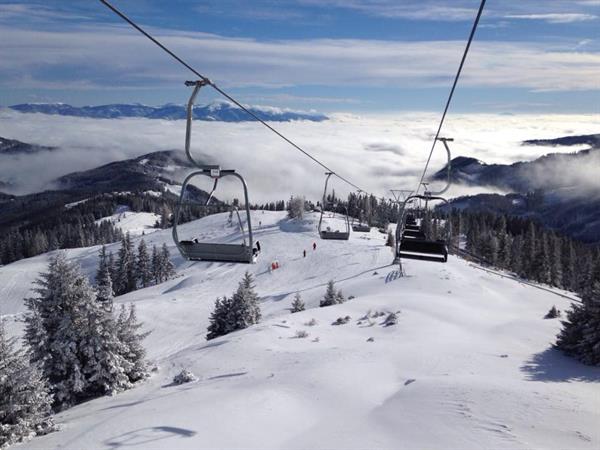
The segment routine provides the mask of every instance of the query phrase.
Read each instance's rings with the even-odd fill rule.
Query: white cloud
[[[21,158],[0,157],[0,180],[16,176],[32,191],[38,190],[53,178],[73,171],[87,169],[116,160],[134,157],[154,151],[183,148],[185,122],[138,119],[103,120],[43,115],[26,115],[4,110],[0,114],[0,136],[17,139],[27,142],[61,147],[60,151]],[[427,156],[438,119],[438,114],[403,113],[387,116],[369,116],[335,115],[332,120],[320,123],[302,122],[273,124],[287,136],[361,187],[378,195],[389,195],[389,189],[414,188]],[[323,191],[324,170],[256,123],[198,122],[194,129],[194,150],[210,155],[225,168],[235,168],[248,180],[252,202],[278,199],[294,192],[317,200]],[[460,115],[452,114],[447,121],[443,134],[455,138],[452,148],[454,156],[472,156],[489,163],[510,163],[522,159],[532,159],[552,151],[571,152],[570,148],[551,149],[537,146],[521,146],[520,142],[527,139],[560,137],[564,135],[598,133],[599,116],[590,115],[522,115],[508,116],[485,114]],[[444,165],[444,152],[438,147],[431,164],[431,173]],[[239,194],[234,184],[223,183],[222,199]],[[348,187],[337,181],[331,186],[342,195],[349,192]],[[457,189],[449,191],[450,196],[462,195],[464,191]],[[569,176],[578,177],[575,169]]]
[[[277,87],[307,85],[333,86],[422,87],[447,86],[464,47],[464,41],[419,41],[415,42],[348,39],[324,39],[261,41],[253,39],[231,38],[208,34],[153,30],[161,40],[218,83],[228,87]],[[74,31],[37,31],[0,27],[3,42],[0,51],[0,85],[11,88],[76,89],[135,89],[177,86],[190,75],[150,42],[126,28],[100,26]],[[554,50],[547,44],[479,41],[474,44],[460,86],[512,87],[536,90],[599,90],[597,74],[600,70],[600,52],[573,52]]]
[[[507,15],[504,17],[511,19],[534,20],[539,20],[555,24],[560,24],[578,22],[595,20],[599,17],[591,14],[575,13],[547,13],[543,14],[519,14]]]

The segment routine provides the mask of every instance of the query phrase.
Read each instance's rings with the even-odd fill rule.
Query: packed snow
[[[251,265],[184,261],[176,252],[169,229],[143,236],[148,245],[168,243],[179,275],[168,282],[117,297],[117,303],[135,302],[141,320],[152,333],[145,341],[150,357],[159,367],[148,381],[123,394],[91,400],[55,416],[63,430],[25,443],[21,448],[261,448],[425,448],[429,449],[534,448],[599,448],[600,399],[598,395],[600,369],[583,366],[550,347],[561,323],[542,318],[553,305],[563,311],[570,305],[567,299],[508,278],[474,269],[467,262],[451,256],[447,264],[405,261],[406,277],[399,277],[390,248],[384,246],[386,236],[375,229],[368,233],[352,233],[349,241],[321,241],[316,234],[317,214],[298,222],[285,218],[285,213],[253,211],[252,220],[262,251],[258,263]],[[258,325],[207,342],[205,338],[209,315],[218,296],[230,295],[246,270],[255,275],[264,320]],[[1,314],[16,314],[23,311],[22,300],[37,272],[44,269],[48,254],[0,267]],[[228,214],[218,214],[181,226],[180,235],[211,241],[240,242],[238,228],[228,224]],[[80,263],[87,274],[94,275],[99,247],[67,250],[68,257]],[[319,301],[330,278],[349,300],[341,305],[319,308]],[[290,315],[293,296],[299,291],[307,310]],[[199,379],[175,386],[172,379],[185,369]],[[397,314],[397,325],[384,326],[384,321],[391,311]],[[268,270],[273,260],[280,261],[280,269]],[[331,324],[349,315],[347,324]],[[118,243],[107,247],[116,253]]]

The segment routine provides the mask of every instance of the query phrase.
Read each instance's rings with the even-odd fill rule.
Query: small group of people
[[[316,249],[316,242],[313,242],[312,247],[313,247],[313,251],[317,250]],[[303,257],[305,258],[307,254],[306,250],[304,248],[303,253]]]

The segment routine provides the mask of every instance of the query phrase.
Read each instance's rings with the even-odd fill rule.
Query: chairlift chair
[[[320,217],[318,225],[318,229],[319,235],[321,239],[330,240],[349,240],[351,226],[350,225],[347,207],[344,207],[345,211],[345,231],[333,230],[327,228],[323,230],[323,218],[325,211],[327,188],[329,179],[333,174],[333,172],[327,172],[326,175],[327,175],[324,188],[323,199]]]
[[[204,165],[197,162],[191,154],[191,132],[194,101],[201,87],[211,83],[208,79],[198,81],[186,82],[186,86],[193,86],[194,90],[188,102],[187,109],[186,137],[185,144],[186,154],[191,163],[200,169],[189,174],[183,182],[178,203],[175,210],[172,233],[173,239],[179,251],[183,257],[189,260],[210,261],[240,263],[251,263],[255,261],[257,253],[253,246],[253,237],[247,184],[242,176],[234,170],[223,170],[217,165]],[[187,203],[186,198],[187,187],[193,178],[207,176],[214,180],[213,187],[206,202],[199,206],[208,207],[220,179],[229,176],[236,178],[241,182],[244,192],[247,227],[246,234],[237,206],[235,209],[243,239],[240,244],[204,242],[200,242],[196,239],[192,240],[179,240],[178,225],[182,206]]]
[[[435,192],[427,191],[422,195],[412,195],[407,197],[402,207],[400,208],[396,231],[396,246],[395,263],[399,263],[401,259],[412,259],[436,262],[447,262],[448,256],[448,250],[447,241],[450,237],[449,235],[447,239],[433,240],[427,239],[423,231],[416,224],[416,218],[406,210],[407,205],[415,200],[424,200],[426,205],[432,201],[442,201],[447,204],[447,200],[439,195],[447,191],[451,183],[450,173],[451,169],[451,153],[446,141],[452,141],[452,139],[442,138],[438,138],[444,145],[447,152],[447,156],[448,160],[447,165],[447,183],[445,187],[439,191]]]

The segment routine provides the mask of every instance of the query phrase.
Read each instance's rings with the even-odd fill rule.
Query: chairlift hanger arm
[[[357,189],[361,189],[347,178],[339,174],[311,154],[261,118],[230,95],[205,76],[196,70],[146,31],[109,2],[108,0],[101,0],[99,1],[139,32],[159,47],[179,63],[198,77],[202,83],[209,85],[217,92],[242,110],[255,120],[260,123],[283,140],[317,164],[326,170],[331,172],[342,181]]]
[[[438,127],[423,171],[415,192],[419,191],[421,184],[424,180],[437,142],[439,137],[451,103],[467,57],[477,29],[486,4],[486,0],[481,0],[481,2],[475,19],[464,51],[452,86]]]

